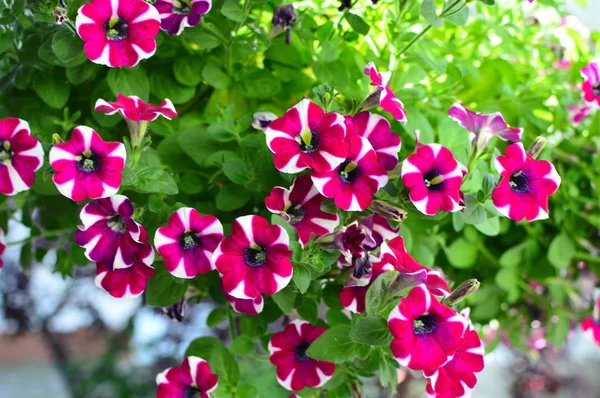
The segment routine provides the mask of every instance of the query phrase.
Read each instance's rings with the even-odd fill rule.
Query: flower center
[[[126,223],[122,216],[118,214],[115,214],[107,219],[106,224],[112,231],[122,234],[124,234],[126,230]]]
[[[527,192],[529,189],[529,182],[527,176],[521,171],[517,171],[510,176],[509,181],[510,188],[514,191],[520,193]]]
[[[201,398],[202,396],[202,392],[196,387],[189,385],[185,387],[184,392],[183,398]]]
[[[300,361],[308,361],[313,359],[307,356],[307,351],[310,345],[310,343],[306,342],[301,342],[295,349],[295,355],[297,360]]]
[[[4,164],[9,163],[12,158],[14,154],[11,148],[10,142],[6,141],[5,141],[0,144],[0,164]]]
[[[77,166],[78,170],[88,173],[93,172],[98,170],[100,166],[99,158],[94,154],[90,151],[84,151],[81,155],[77,157]]]
[[[262,247],[254,244],[250,247],[245,249],[244,255],[245,263],[249,266],[255,268],[260,267],[265,264],[267,259],[267,255],[266,250]]]
[[[191,250],[199,246],[200,244],[200,240],[198,236],[192,232],[188,231],[181,235],[179,242],[180,247],[184,250]]]
[[[289,208],[286,212],[289,218],[289,223],[293,225],[298,223],[302,221],[305,216],[305,211],[301,205],[297,205],[292,203]]]
[[[191,10],[191,4],[189,0],[174,0],[173,3],[172,12],[175,14],[189,14]]]
[[[348,183],[352,183],[357,179],[359,175],[359,171],[357,163],[349,161],[344,161],[339,167],[338,175],[344,182]]]
[[[128,38],[128,24],[117,16],[112,16],[105,26],[105,30],[106,36],[108,40],[120,40]]]
[[[596,82],[592,88],[592,91],[595,96],[600,96],[600,82],[597,82],[597,84]]]
[[[435,317],[430,314],[424,314],[418,318],[413,321],[413,330],[416,335],[427,335],[431,333],[435,330]]]
[[[433,191],[441,190],[442,188],[444,178],[443,175],[436,170],[430,170],[424,174],[423,178],[424,183],[429,190],[435,190]]]
[[[319,140],[319,136],[316,131],[308,130],[303,130],[296,138],[296,142],[297,142],[301,151],[305,153],[312,153],[318,149]]]

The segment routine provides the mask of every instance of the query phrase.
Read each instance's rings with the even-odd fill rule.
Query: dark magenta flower
[[[584,81],[582,85],[583,99],[591,106],[596,108],[600,107],[600,77],[599,66],[597,62],[592,62],[584,68],[582,68],[581,73],[584,78]]]
[[[88,199],[99,199],[115,195],[120,188],[122,177],[122,172],[125,166],[126,156],[125,146],[119,142],[105,142],[96,131],[86,126],[78,126],[73,130],[70,140],[54,145],[51,149],[49,155],[49,162],[55,172],[52,178],[59,192],[74,201],[78,202]]]
[[[308,168],[318,172],[324,172],[333,170],[346,159],[347,147],[345,142],[346,134],[346,128],[343,116],[335,113],[326,113],[317,105],[307,99],[304,99],[286,112],[284,116],[271,122],[265,132],[268,147],[275,154],[274,159],[275,168],[286,173],[296,173]]]
[[[292,253],[289,249],[289,237],[284,228],[278,225],[270,225],[268,221],[262,217],[253,215],[239,217],[234,220],[231,235],[224,238],[215,251],[211,260],[213,265],[219,272],[224,292],[238,299],[253,299],[258,297],[262,294],[273,295],[288,285],[292,277],[292,265],[290,261]]]
[[[306,245],[310,240],[312,236],[316,237],[332,232],[339,223],[339,217],[335,214],[325,212],[321,210],[321,206],[324,199],[313,184],[310,175],[306,175],[295,178],[291,188],[287,189],[282,187],[274,187],[271,191],[269,196],[265,198],[265,205],[270,212],[278,214],[292,225],[297,232],[301,245]]]
[[[399,136],[391,131],[389,122],[381,116],[367,112],[360,112],[353,117],[345,116],[348,136],[357,135],[367,139],[375,151],[377,155],[379,163],[388,171],[394,169],[398,163],[398,156],[401,146],[401,141]]]
[[[379,94],[379,103],[383,110],[391,114],[395,119],[404,124],[407,122],[407,116],[402,102],[397,97],[391,89],[388,83],[391,77],[391,72],[379,72],[373,62],[371,62],[364,67],[364,74],[370,77],[371,85],[376,86]]]
[[[158,374],[156,380],[157,386],[156,398],[209,398],[211,392],[217,388],[218,384],[218,376],[212,373],[210,366],[204,359],[194,356],[190,356],[185,358],[181,365],[177,367],[171,367]]]
[[[170,35],[178,35],[182,33],[185,28],[195,26],[200,22],[202,15],[207,14],[210,10],[212,5],[210,0],[157,0],[153,6],[158,10],[161,21],[161,29],[165,31]]]
[[[170,120],[178,116],[173,104],[169,99],[164,99],[162,103],[158,105],[149,104],[143,101],[137,96],[125,96],[118,93],[116,102],[109,102],[102,99],[97,100],[94,110],[98,112],[102,112],[108,115],[112,115],[118,112],[126,119],[132,121],[151,121],[156,120],[160,115]]]
[[[590,337],[596,344],[600,346],[600,295],[596,300],[592,316],[584,319],[581,325],[582,330],[586,336]]]
[[[133,67],[138,64],[140,60],[151,57],[156,52],[156,43],[155,38],[160,28],[160,21],[158,11],[152,6],[142,0],[92,0],[81,7],[78,11],[76,22],[77,33],[85,43],[84,50],[86,55],[92,62],[112,67]]]
[[[308,387],[317,388],[323,385],[332,377],[336,367],[334,363],[312,359],[306,353],[311,344],[325,332],[325,328],[312,326],[306,321],[296,320],[288,324],[283,331],[274,334],[269,343],[270,361],[276,368],[277,381],[286,389],[292,391],[298,391]]]
[[[516,221],[526,220],[530,221],[548,218],[548,197],[555,193],[561,183],[561,179],[552,164],[545,160],[536,160],[526,152],[521,142],[506,147],[504,156],[498,156],[495,160],[496,168],[502,179],[492,193],[493,203],[499,213]]]
[[[201,274],[205,274],[213,269],[210,260],[214,251],[223,237],[223,228],[219,220],[211,215],[201,215],[196,209],[184,207],[179,209],[170,216],[168,225],[157,229],[154,239],[154,244],[158,252],[164,259],[165,268],[176,277],[189,279]]]

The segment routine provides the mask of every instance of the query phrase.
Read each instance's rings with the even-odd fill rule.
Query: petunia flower
[[[584,79],[582,86],[583,96],[583,100],[591,106],[596,108],[600,107],[600,75],[599,66],[598,62],[592,62],[584,68],[582,68],[581,73]]]
[[[236,298],[226,293],[224,293],[227,300],[231,303],[232,307],[236,312],[241,313],[247,314],[252,316],[261,313],[264,307],[264,299],[261,295],[253,299],[242,299]]]
[[[158,228],[155,235],[154,244],[158,252],[164,259],[165,268],[173,275],[179,278],[191,279],[200,274],[205,274],[213,269],[210,260],[223,235],[223,227],[219,220],[211,215],[201,216],[197,210],[188,207],[184,207],[179,209],[170,216],[168,225]]]
[[[170,99],[165,99],[158,105],[148,104],[136,96],[125,96],[118,93],[116,102],[109,102],[99,98],[96,102],[94,110],[98,112],[102,112],[108,115],[112,115],[118,112],[127,120],[136,122],[143,121],[155,121],[160,115],[170,120],[178,116],[173,104]]]
[[[200,22],[202,15],[207,14],[210,10],[212,5],[210,0],[157,0],[153,6],[158,10],[161,21],[161,29],[171,35],[180,35],[186,27],[191,27],[195,26]]]
[[[468,326],[466,319],[450,308],[443,305],[432,296],[424,284],[413,288],[406,298],[401,298],[398,306],[393,309],[388,318],[389,327],[393,337],[391,348],[393,355],[401,365],[414,370],[437,369],[449,361],[464,342],[464,334]]]
[[[438,144],[431,144],[423,145],[417,142],[417,150],[403,161],[401,172],[402,182],[409,191],[409,197],[414,205],[421,213],[432,216],[437,214],[439,210],[450,212],[462,210],[460,189],[465,171],[464,166],[457,162],[450,150]]]
[[[398,153],[401,147],[401,142],[400,137],[391,131],[389,122],[381,116],[367,112],[360,112],[353,117],[347,116],[345,117],[348,136],[357,135],[367,139],[375,151],[377,155],[379,163],[388,171],[394,169],[398,163]]]
[[[569,119],[574,126],[578,125],[588,116],[592,113],[592,108],[588,106],[572,105],[568,105]]]
[[[274,164],[277,169],[286,173],[296,173],[308,168],[318,172],[331,171],[345,160],[347,152],[347,146],[345,142],[346,134],[346,128],[343,116],[336,113],[326,113],[317,105],[307,99],[304,99],[290,109],[282,116],[271,123],[265,132],[268,147],[274,154]]]
[[[312,236],[320,236],[332,232],[339,223],[339,217],[335,214],[325,212],[320,209],[324,198],[318,191],[313,184],[310,175],[305,175],[295,178],[290,189],[279,187],[274,187],[271,191],[269,196],[265,198],[265,205],[269,211],[279,215],[291,224],[298,234],[299,240],[302,246],[306,245],[310,240]]]
[[[172,367],[165,370],[156,376],[157,387],[156,398],[187,398],[192,397],[205,398],[209,398],[211,393],[218,387],[218,376],[212,373],[210,366],[204,359],[194,356],[187,356],[180,366]]]
[[[492,193],[492,200],[494,205],[499,213],[516,221],[526,220],[530,221],[548,218],[548,197],[555,193],[561,183],[561,179],[553,165],[545,160],[535,160],[524,148],[522,143],[518,143],[508,146],[505,150],[505,156],[498,156],[495,160],[495,167],[502,178]]]
[[[133,265],[125,268],[113,268],[112,264],[108,262],[100,261],[96,263],[97,269],[95,284],[100,288],[107,291],[112,297],[132,299],[142,294],[146,290],[147,282],[154,274],[154,269],[152,265],[155,257],[153,248],[148,242],[148,238],[147,233],[144,228],[140,226],[140,242],[136,244],[136,250],[134,253],[134,261]]]
[[[3,255],[5,250],[6,250],[6,245],[5,234],[1,227],[0,229],[0,268],[1,270],[3,266],[3,262],[2,255]]]
[[[572,63],[570,60],[564,59],[560,59],[562,60],[554,61],[552,65],[554,68],[561,69],[570,69],[572,65]]]
[[[395,119],[404,124],[407,122],[407,115],[402,102],[397,97],[391,89],[388,83],[391,77],[391,72],[379,72],[373,62],[371,62],[364,67],[364,74],[370,77],[371,85],[376,86],[377,90],[375,94],[379,96],[379,103],[383,110],[391,114]]]
[[[262,294],[273,295],[288,285],[292,277],[292,265],[290,261],[292,253],[289,249],[289,237],[284,228],[278,225],[270,225],[268,221],[262,217],[253,215],[239,217],[234,220],[231,235],[224,238],[215,251],[211,259],[213,265],[219,272],[223,288],[226,293],[236,298],[245,299],[253,299],[258,297]]]
[[[497,112],[492,114],[479,114],[468,109],[459,101],[452,105],[448,112],[449,116],[456,121],[469,132],[469,136],[473,150],[479,155],[486,147],[491,139],[496,136],[505,141],[517,142],[521,140],[523,129],[508,127],[501,113]]]
[[[313,326],[306,321],[296,320],[288,324],[283,331],[276,333],[272,336],[268,346],[271,362],[276,368],[276,374],[278,382],[289,391],[299,391],[307,387],[317,388],[325,384],[333,375],[336,367],[334,363],[310,358],[306,353],[311,344],[325,332],[325,328]]]
[[[51,149],[49,155],[49,162],[55,172],[52,178],[59,192],[74,201],[78,202],[88,199],[99,199],[115,195],[120,188],[122,177],[122,172],[125,166],[126,154],[125,146],[118,142],[104,142],[99,134],[91,128],[86,126],[78,126],[73,130],[70,140],[54,145]]]
[[[600,346],[600,295],[596,300],[592,316],[584,319],[581,325],[582,330],[585,335],[589,337],[596,342],[596,344]]]
[[[312,175],[313,182],[321,194],[328,198],[333,198],[336,206],[347,211],[363,211],[371,204],[372,196],[388,183],[387,171],[378,162],[376,153],[367,139],[359,136],[352,136],[348,138],[349,148],[346,159],[338,166],[334,170],[323,172],[314,171]]]
[[[270,112],[258,112],[253,114],[252,127],[258,130],[265,131],[270,125],[273,121],[277,119],[276,115]]]
[[[115,195],[108,198],[99,199],[84,206],[80,213],[82,224],[76,232],[74,237],[76,244],[84,248],[86,257],[91,261],[100,262],[113,269],[127,268],[134,264],[140,241],[141,231],[141,226],[132,219],[134,209],[132,203],[127,197],[120,195]]]
[[[369,288],[381,274],[391,271],[394,269],[390,264],[379,261],[372,264],[366,283],[356,283],[356,279],[351,275],[348,282],[341,291],[339,296],[340,304],[346,309],[354,313],[363,313],[365,310],[365,304],[366,294]]]
[[[44,154],[43,148],[38,140],[30,134],[29,124],[25,121],[17,118],[0,119],[0,193],[7,195],[14,195],[20,192],[30,189],[34,182],[35,178],[35,172],[42,166]]]
[[[155,38],[160,29],[160,21],[158,11],[152,6],[142,0],[92,0],[79,8],[76,20],[77,33],[85,43],[84,50],[86,55],[92,62],[112,67],[134,67],[143,59],[151,57],[156,51],[156,43]]]

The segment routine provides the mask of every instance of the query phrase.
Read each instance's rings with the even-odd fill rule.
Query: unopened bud
[[[398,222],[402,222],[406,219],[407,215],[406,211],[400,208],[391,205],[381,200],[374,200],[370,207],[374,212],[383,216],[390,220]]]
[[[528,152],[533,158],[537,158],[544,148],[546,144],[546,140],[545,138],[540,136],[536,138],[529,148]]]
[[[184,318],[185,312],[185,297],[179,301],[171,306],[162,308],[162,312],[171,319],[177,320],[178,322],[182,322]]]
[[[469,279],[461,284],[444,300],[444,304],[451,306],[457,304],[464,299],[469,295],[476,292],[480,286],[480,282],[476,279]]]
[[[378,106],[380,104],[381,92],[382,90],[379,88],[373,92],[360,104],[359,108],[359,112],[363,111],[367,111]]]
[[[55,133],[52,136],[52,145],[56,145],[62,143],[63,141],[59,134]]]

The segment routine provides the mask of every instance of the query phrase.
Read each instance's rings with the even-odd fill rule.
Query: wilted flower
[[[574,126],[578,125],[588,116],[592,113],[592,108],[589,106],[572,105],[568,105],[569,119]]]
[[[545,138],[541,136],[538,136],[533,142],[530,146],[527,151],[534,159],[538,157],[539,155],[543,150],[547,142]]]
[[[274,12],[272,22],[272,35],[280,34],[280,30],[285,32],[285,40],[286,44],[290,44],[291,40],[291,31],[296,21],[296,15],[294,7],[292,4],[283,5],[277,6]]]
[[[386,218],[396,222],[402,222],[406,219],[407,215],[406,211],[400,208],[390,205],[384,201],[380,200],[373,200],[371,204],[370,209],[376,213],[381,215]]]
[[[185,314],[186,298],[183,298],[176,303],[170,306],[161,308],[162,312],[171,319],[177,320],[178,322],[182,322]]]
[[[332,377],[336,367],[334,363],[312,359],[307,355],[307,351],[311,344],[325,332],[325,328],[312,326],[306,321],[296,320],[288,324],[283,331],[274,334],[269,343],[270,361],[276,368],[277,381],[286,389],[292,391],[298,391],[308,387],[317,388],[323,385]]]
[[[185,27],[190,27],[195,26],[201,21],[201,16],[209,12],[212,5],[210,0],[158,0],[153,4],[160,14],[161,24],[161,29],[165,31],[170,35],[178,35],[182,33]]]
[[[156,398],[187,398],[191,397],[210,398],[210,393],[216,389],[218,385],[218,376],[212,373],[210,366],[204,359],[194,356],[188,356],[179,367],[172,367],[165,370],[157,375],[156,382],[158,386],[156,394]]]
[[[581,71],[582,76],[584,77],[584,81],[582,85],[583,97],[586,103],[596,108],[600,107],[600,77],[599,66],[597,62],[591,62],[588,66],[584,67]]]
[[[365,302],[366,294],[368,289],[380,275],[386,272],[392,271],[393,267],[389,264],[380,261],[372,264],[368,277],[363,283],[356,283],[353,275],[351,275],[349,280],[345,287],[342,290],[339,297],[341,305],[348,310],[355,313],[363,313],[365,310]]]
[[[68,19],[67,14],[67,10],[63,7],[59,6],[53,9],[52,15],[54,16],[55,20],[55,24],[60,25],[64,23]]]
[[[478,290],[480,286],[480,282],[476,279],[469,279],[462,283],[452,291],[452,293],[444,300],[444,304],[451,306],[457,304],[463,300],[468,296],[474,293]]]
[[[379,103],[383,110],[391,114],[395,119],[404,124],[407,122],[407,116],[402,102],[397,97],[391,89],[388,83],[391,77],[391,72],[379,72],[373,62],[371,62],[364,67],[364,74],[370,77],[371,81],[371,85],[376,86],[379,94]]]
[[[273,121],[277,119],[276,115],[270,112],[258,112],[253,114],[252,127],[258,130],[265,131],[270,125]]]

